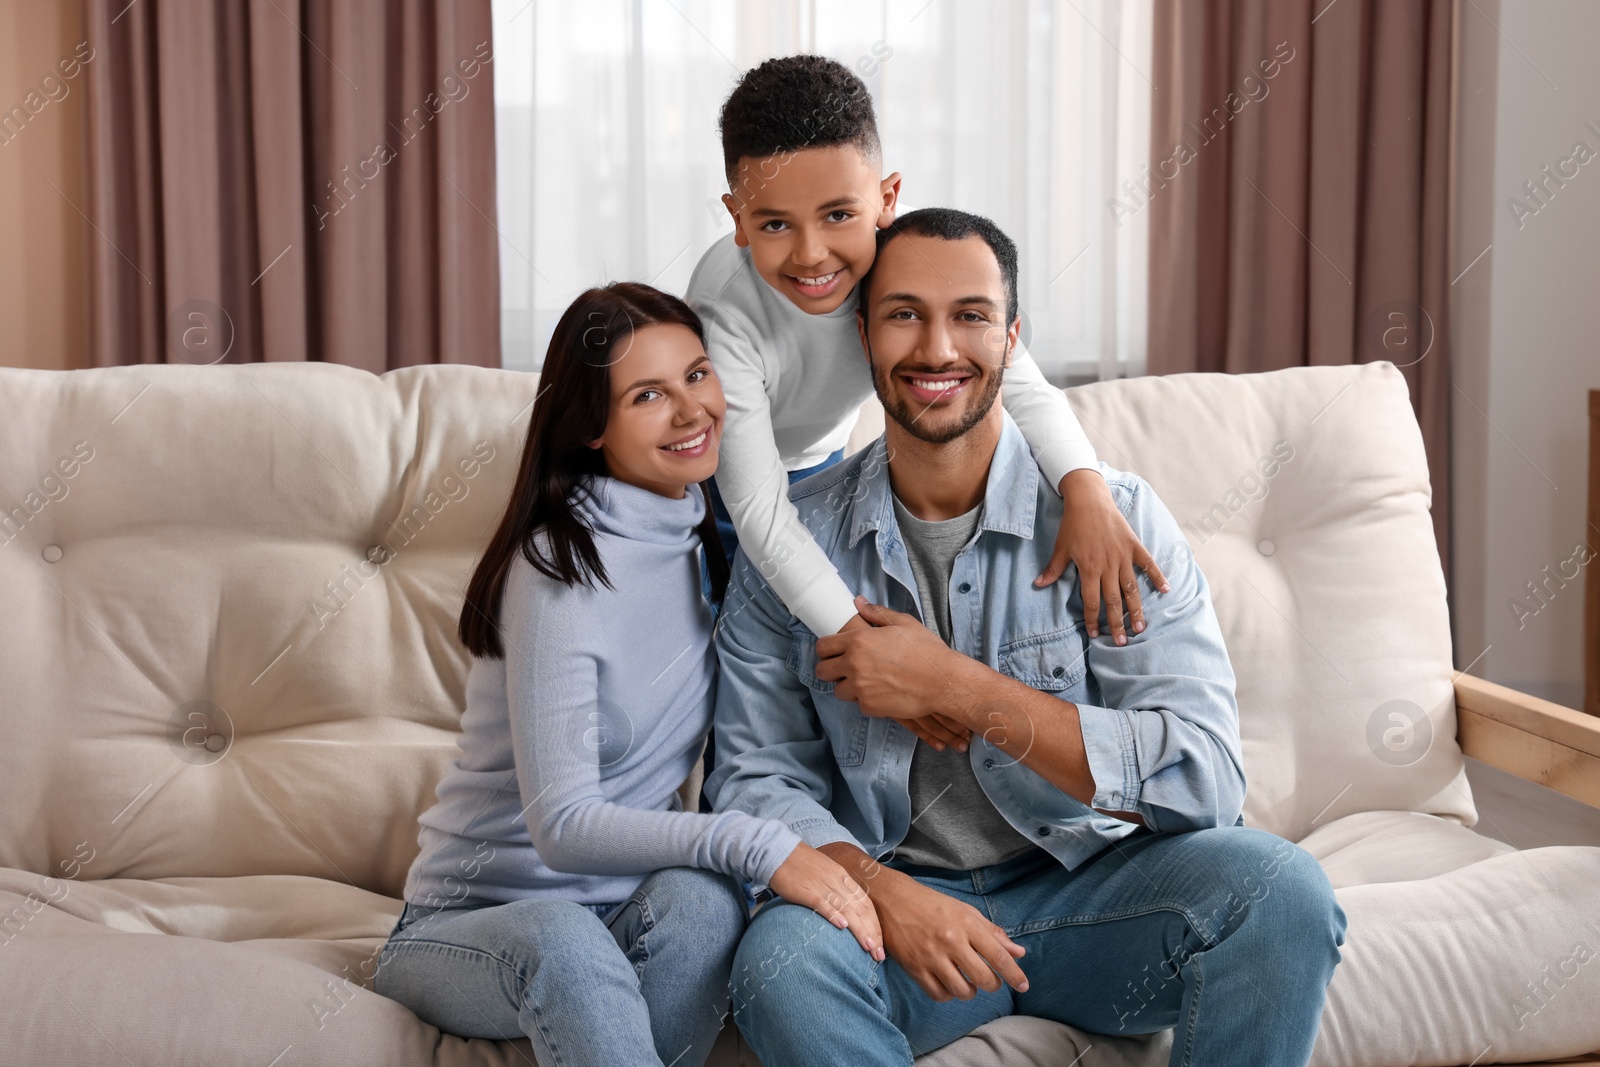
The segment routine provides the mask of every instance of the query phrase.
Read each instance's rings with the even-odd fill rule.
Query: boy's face
[[[900,179],[898,172],[881,179],[880,169],[852,145],[834,145],[741,159],[731,192],[722,198],[734,220],[736,245],[750,248],[753,263],[763,279],[808,314],[822,314],[839,309],[873,262],[877,229],[893,223]]]
[[[998,263],[986,242],[976,235],[955,241],[904,233],[887,244],[874,272],[871,294],[863,293],[857,319],[877,394],[889,418],[917,439],[938,444],[961,436],[989,415],[999,394],[1004,371],[1020,332],[1020,318],[1006,324],[1007,288]]]

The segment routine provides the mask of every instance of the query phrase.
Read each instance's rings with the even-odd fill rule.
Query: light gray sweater
[[[558,897],[589,905],[622,901],[654,870],[676,865],[706,868],[765,885],[801,839],[782,822],[731,811],[715,814],[682,811],[676,792],[699,756],[715,705],[717,658],[711,642],[712,614],[700,591],[698,524],[706,506],[698,485],[676,500],[607,475],[581,482],[575,505],[591,528],[612,586],[562,583],[543,575],[518,553],[508,575],[499,619],[505,659],[475,659],[469,671],[458,758],[437,786],[437,803],[420,815],[419,852],[408,873],[403,897],[420,906],[501,903],[529,897]],[[534,535],[543,550],[545,532]]]

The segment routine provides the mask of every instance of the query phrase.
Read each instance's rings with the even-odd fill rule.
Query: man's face
[[[877,394],[889,418],[921,440],[940,444],[962,435],[988,415],[1000,391],[1002,377],[1020,329],[1020,319],[1006,324],[1007,292],[999,264],[986,243],[977,235],[954,241],[905,233],[891,240],[878,258],[870,294],[863,293],[859,320]]]
[[[879,167],[852,145],[806,148],[762,158],[741,158],[731,191],[722,198],[736,224],[735,241],[740,247],[749,247],[754,265],[763,279],[806,313],[822,314],[839,309],[873,261],[877,228],[892,223],[900,179],[898,173],[880,179]]]

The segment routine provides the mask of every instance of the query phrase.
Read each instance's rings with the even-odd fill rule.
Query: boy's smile
[[[826,297],[839,287],[846,271],[842,268],[820,276],[806,277],[795,275],[786,275],[800,293],[812,299],[818,299]]]
[[[880,179],[880,168],[853,145],[843,144],[784,151],[764,158],[742,157],[731,191],[722,198],[735,221],[735,244],[750,248],[753,262],[762,279],[808,314],[826,314],[839,308],[874,261],[876,230],[892,223],[900,180],[898,172]]]

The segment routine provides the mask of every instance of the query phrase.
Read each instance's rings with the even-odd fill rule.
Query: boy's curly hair
[[[795,55],[770,59],[745,73],[722,107],[719,121],[727,179],[732,187],[741,158],[763,158],[804,148],[848,144],[857,147],[870,162],[880,162],[881,150],[872,99],[864,83],[847,66],[825,56]]]

